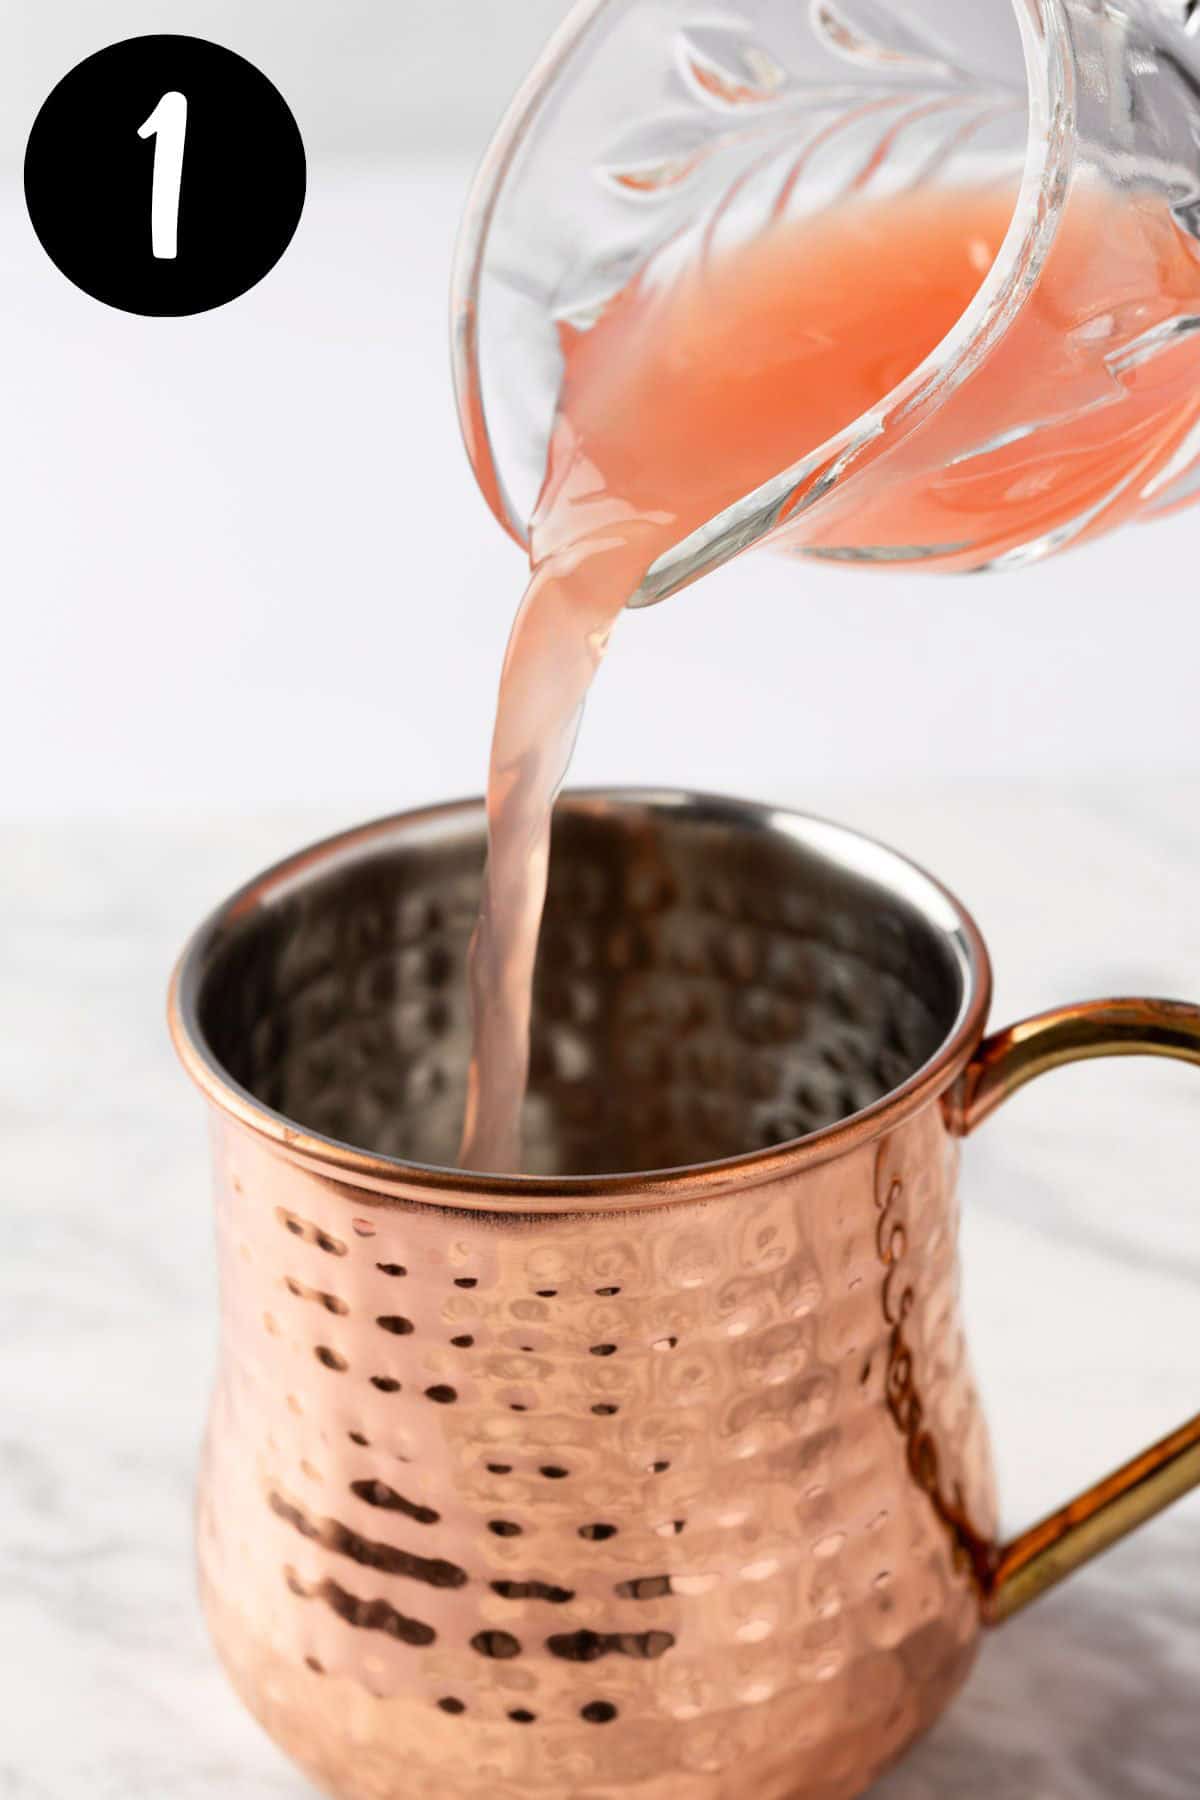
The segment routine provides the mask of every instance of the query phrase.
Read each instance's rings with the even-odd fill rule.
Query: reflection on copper
[[[889,1331],[885,1387],[888,1409],[907,1446],[908,1466],[915,1482],[926,1495],[953,1542],[957,1565],[981,1584],[986,1579],[992,1555],[991,1544],[972,1526],[961,1482],[946,1493],[941,1474],[938,1444],[927,1424],[925,1410],[918,1389],[913,1352],[905,1336],[905,1326],[916,1303],[916,1291],[905,1265],[908,1239],[903,1218],[903,1182],[894,1176],[874,1201],[880,1214],[876,1238],[879,1259],[887,1271],[883,1288],[883,1316]]]

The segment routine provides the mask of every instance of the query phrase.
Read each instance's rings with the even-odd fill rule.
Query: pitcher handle
[[[1012,1541],[993,1550],[982,1572],[984,1620],[993,1625],[1002,1623],[1192,1489],[1200,1486],[1200,1414]],[[1143,1055],[1170,1057],[1200,1065],[1200,1005],[1144,998],[1094,1001],[1068,1006],[1028,1019],[986,1039],[948,1097],[947,1114],[951,1132],[964,1137],[1026,1083],[1055,1068],[1096,1057]]]

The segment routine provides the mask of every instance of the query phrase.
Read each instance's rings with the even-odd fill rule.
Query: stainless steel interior
[[[803,1136],[862,1110],[902,1083],[932,1056],[954,1028],[971,974],[955,911],[936,886],[891,852],[821,823],[721,799],[640,794],[564,796],[556,813],[549,897],[540,954],[526,1124],[527,1173],[578,1175],[659,1169],[712,1161]],[[213,1057],[254,1099],[312,1131],[374,1153],[441,1168],[455,1165],[470,1041],[465,969],[484,856],[482,809],[470,805],[401,819],[327,848],[281,879],[261,883],[250,906],[233,906],[210,927],[196,992],[196,1021]]]

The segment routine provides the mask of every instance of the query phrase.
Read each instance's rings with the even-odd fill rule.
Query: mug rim
[[[944,941],[958,968],[962,988],[955,1019],[932,1055],[889,1093],[854,1115],[799,1138],[705,1163],[608,1175],[497,1175],[411,1162],[326,1136],[264,1104],[232,1077],[211,1048],[199,1017],[200,991],[212,958],[230,931],[251,914],[339,865],[368,858],[391,839],[459,835],[464,825],[484,826],[484,801],[478,798],[442,803],[385,816],[320,839],[265,868],[218,906],[191,935],[171,975],[167,1025],[185,1071],[215,1109],[311,1172],[383,1198],[506,1214],[638,1209],[716,1197],[829,1162],[882,1137],[944,1094],[961,1073],[982,1039],[992,997],[992,968],[987,946],[973,917],[952,892],[919,864],[864,832],[797,810],[694,791],[651,787],[573,788],[560,796],[556,807],[593,816],[615,808],[647,807],[781,834],[849,872],[881,884],[916,910],[926,926]]]

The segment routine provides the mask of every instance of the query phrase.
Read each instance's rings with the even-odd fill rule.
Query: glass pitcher
[[[976,296],[934,351],[867,412],[816,448],[797,443],[797,460],[684,536],[650,566],[632,604],[649,604],[759,541],[821,559],[955,571],[1015,567],[1131,519],[1162,514],[1200,493],[1200,0],[745,0],[738,6],[690,0],[587,0],[574,8],[512,105],[477,177],[460,240],[454,280],[454,373],[466,444],[479,485],[505,529],[526,544],[545,470],[562,369],[561,327],[586,330],[633,278],[656,278],[781,220],[814,216],[855,194],[882,199],[997,180],[1011,185],[1012,222]]]

